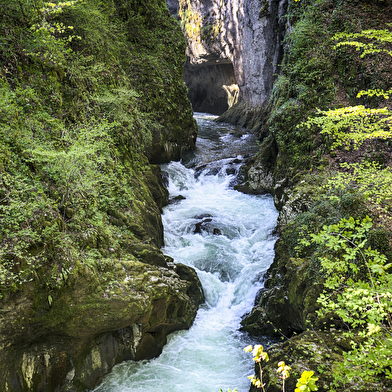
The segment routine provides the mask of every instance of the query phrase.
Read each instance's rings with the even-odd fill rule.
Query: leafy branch
[[[356,163],[352,164],[345,163],[341,164],[342,168],[349,171],[343,172],[339,172],[329,178],[324,186],[328,193],[325,197],[332,201],[338,196],[334,196],[333,193],[346,193],[349,186],[355,187],[360,193],[364,195],[366,200],[378,213],[380,218],[384,218],[384,216],[392,217],[390,209],[392,201],[392,171],[390,167],[382,168],[377,162],[365,162],[360,164]]]
[[[318,117],[311,117],[297,126],[299,129],[304,128],[309,129],[316,127],[320,129],[320,134],[325,134],[331,136],[333,142],[331,146],[331,150],[344,146],[346,150],[350,149],[352,142],[355,149],[359,148],[365,140],[374,139],[388,139],[392,137],[392,113],[387,108],[377,109],[369,109],[359,104],[359,106],[349,107],[325,111],[317,109]]]
[[[372,220],[368,217],[358,221],[351,217],[347,219],[342,219],[336,224],[326,226],[318,233],[309,235],[308,239],[301,239],[301,245],[308,246],[312,243],[318,244],[323,249],[319,258],[326,277],[325,285],[326,289],[320,296],[318,302],[323,306],[319,313],[320,317],[324,314],[325,309],[339,316],[349,329],[345,333],[351,341],[351,350],[344,354],[344,362],[338,364],[338,370],[334,375],[336,381],[344,382],[353,378],[366,382],[373,381],[376,376],[385,374],[387,378],[392,378],[392,365],[387,358],[392,349],[392,274],[388,273],[392,265],[388,262],[387,257],[369,246],[367,236],[373,225]]]
[[[381,44],[392,43],[392,32],[388,30],[384,29],[383,30],[369,29],[370,30],[365,30],[359,33],[339,33],[334,35],[333,40],[337,41],[341,40],[333,47],[336,49],[343,46],[352,46],[356,48],[356,50],[361,51],[361,58],[371,54],[382,53],[386,53],[392,57],[392,51],[385,48],[378,46]],[[373,42],[371,41],[375,41],[377,45]]]

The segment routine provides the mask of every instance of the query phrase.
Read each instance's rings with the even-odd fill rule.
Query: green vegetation
[[[178,16],[180,20],[180,23],[184,33],[187,38],[196,42],[200,44],[201,42],[212,43],[218,36],[221,30],[221,22],[217,22],[215,21],[211,24],[210,24],[207,16],[200,15],[200,14],[192,9],[191,0],[179,0],[179,11]]]
[[[182,151],[193,147],[197,130],[182,78],[182,68],[186,43],[178,24],[169,14],[164,0],[85,0],[45,2],[41,0],[0,0],[0,265],[1,339],[0,383],[4,391],[72,389],[80,391],[94,388],[106,372],[125,358],[144,358],[158,355],[169,333],[189,326],[194,318],[197,306],[186,293],[190,283],[182,280],[159,249],[163,244],[163,232],[160,212],[168,197],[167,190],[163,187],[159,168],[152,164],[180,158]],[[157,334],[144,348],[143,339],[152,329]],[[118,338],[116,331],[130,329],[129,339]]]
[[[265,126],[271,131],[264,140],[259,158],[262,163],[272,145],[276,147],[273,175],[277,185],[275,198],[283,208],[280,219],[281,237],[277,245],[277,256],[265,284],[267,291],[249,319],[252,329],[257,314],[263,324],[268,320],[287,335],[304,330],[302,345],[301,336],[288,342],[281,354],[274,353],[274,360],[291,355],[290,360],[297,362],[296,372],[301,367],[317,370],[320,382],[325,390],[347,391],[388,390],[391,385],[391,311],[392,282],[391,189],[392,140],[390,90],[392,79],[392,44],[390,22],[391,5],[387,2],[303,0],[290,2],[287,18],[292,30],[285,40],[285,51],[281,74],[274,87],[270,103],[271,114]],[[267,383],[273,383],[275,390],[276,380],[271,381],[272,367],[266,365]],[[307,333],[322,337],[319,344],[309,338]],[[271,315],[272,310],[282,312],[281,318]],[[304,353],[307,344],[313,353]]]
[[[0,238],[0,298],[23,287],[23,283],[32,282],[50,292],[63,286],[71,275],[86,267],[98,274],[114,258],[138,258],[138,246],[142,241],[160,246],[162,242],[158,221],[159,209],[155,205],[148,187],[152,176],[146,155],[154,162],[177,158],[183,149],[191,147],[196,130],[184,84],[181,78],[185,47],[185,41],[175,20],[169,17],[165,2],[156,0],[147,2],[86,0],[45,2],[35,0],[1,0],[2,14],[0,21]],[[180,149],[171,153],[163,149],[164,144],[177,143]]]
[[[325,111],[317,110],[321,117],[311,117],[296,127],[303,131],[304,127],[308,129],[320,127],[320,134],[331,136],[332,141],[331,150],[344,146],[349,151],[351,143],[356,149],[366,140],[374,138],[383,139],[388,139],[392,137],[391,126],[391,113],[386,107],[374,109],[361,105],[357,106],[350,106],[332,110]],[[344,46],[354,46],[356,50],[361,52],[360,58],[377,54],[386,54],[392,57],[392,52],[386,45],[392,43],[392,33],[388,30],[379,30],[371,29],[356,33],[338,33],[334,35],[333,40],[340,41],[334,47],[335,50]],[[358,92],[357,99],[365,96],[389,99],[390,90],[378,89],[369,89]]]
[[[254,375],[249,376],[251,383],[257,388],[261,388],[265,392],[265,385],[262,378],[263,371],[261,365],[261,361],[269,362],[269,358],[262,345],[253,346],[248,346],[243,350],[247,352],[252,352],[253,359],[259,366],[259,370],[260,378],[258,378]],[[313,376],[314,372],[310,371],[304,371],[301,376],[297,381],[295,392],[308,392],[317,391],[318,388],[315,383],[319,379]],[[279,366],[275,371],[279,374],[282,381],[282,391],[285,392],[285,380],[290,377],[291,366],[286,365],[284,361],[280,361],[277,365]]]
[[[364,197],[367,204],[367,208],[373,212],[378,221],[382,221],[384,225],[388,225],[388,220],[391,216],[392,186],[392,175],[390,167],[383,167],[382,160],[383,156],[380,156],[381,163],[373,161],[369,162],[365,162],[361,164],[357,163],[350,164],[346,163],[341,164],[341,168],[350,171],[346,172],[338,172],[328,178],[324,188],[329,192],[325,197],[332,201],[338,199],[338,197],[332,193],[337,193],[340,195],[347,193],[350,188],[356,188]]]
[[[304,246],[309,246],[311,242],[321,245],[319,252],[319,259],[326,276],[325,285],[326,291],[317,299],[323,309],[319,311],[321,317],[325,311],[338,315],[348,329],[344,335],[349,338],[351,343],[351,350],[344,354],[345,361],[338,364],[334,376],[336,380],[344,383],[352,379],[360,379],[366,382],[372,381],[378,375],[384,375],[392,380],[392,364],[390,360],[390,354],[392,347],[392,311],[391,298],[392,276],[388,270],[392,267],[392,263],[388,263],[386,256],[370,246],[368,236],[373,225],[371,219],[367,217],[360,221],[351,217],[347,219],[342,219],[337,224],[326,226],[317,234],[310,234],[310,240],[304,239],[300,242]]]
[[[387,108],[377,109],[370,109],[366,108],[362,105],[358,106],[348,107],[326,111],[317,110],[321,117],[312,117],[297,126],[300,130],[305,128],[309,129],[318,127],[321,129],[320,134],[330,136],[332,140],[331,146],[331,150],[345,146],[346,151],[350,149],[351,145],[357,150],[365,141],[371,139],[390,139],[392,136],[392,127],[391,122],[392,118],[392,114]]]
[[[369,137],[378,138],[390,138],[390,113],[386,104],[380,107],[381,99],[388,97],[390,81],[390,52],[391,32],[387,29],[374,29],[380,26],[374,13],[370,16],[369,7],[364,4],[355,5],[350,2],[302,1],[290,3],[287,17],[293,28],[285,40],[285,53],[282,65],[282,72],[273,88],[270,105],[271,114],[265,126],[269,128],[283,156],[282,167],[289,167],[301,170],[316,166],[322,155],[342,145],[349,146],[351,140],[357,146]]]
[[[376,249],[372,249],[370,232],[375,226],[369,217],[356,219],[351,216],[339,220],[336,224],[326,225],[319,231],[310,234],[311,241],[302,238],[301,243],[304,247],[316,244],[316,254],[320,263],[325,289],[318,299],[321,308],[318,312],[319,317],[324,318],[326,312],[343,322],[344,336],[349,339],[351,348],[343,353],[344,360],[337,363],[333,373],[335,388],[358,379],[362,384],[380,382],[384,379],[392,379],[392,365],[390,359],[392,340],[391,298],[392,276],[389,270],[392,265],[385,254]],[[387,108],[377,109],[366,108],[362,105],[319,112],[323,117],[310,117],[296,128],[321,129],[320,134],[331,136],[331,150],[343,147],[348,151],[352,145],[356,150],[368,139],[390,139],[392,135],[390,127],[390,112]],[[334,190],[332,194],[321,196],[333,203],[340,200],[350,187],[364,197],[364,203],[378,222],[378,227],[390,227],[390,167],[382,168],[378,162],[370,161],[365,163],[341,164],[341,168],[348,169],[348,173],[339,173],[327,179],[327,190]],[[370,30],[355,34],[336,34],[334,38],[362,38],[391,43],[389,31]],[[372,43],[361,44],[357,41],[347,41],[338,43],[335,48],[350,45],[362,50],[361,57],[382,53],[390,54],[390,50],[380,49]],[[377,89],[368,89],[358,93],[357,98],[374,96],[388,99],[389,90]],[[336,190],[340,190],[338,197]]]
[[[295,392],[309,392],[318,390],[317,386],[315,384],[318,379],[318,378],[313,376],[315,372],[311,371],[304,371],[301,376],[300,379],[298,379],[296,387]]]

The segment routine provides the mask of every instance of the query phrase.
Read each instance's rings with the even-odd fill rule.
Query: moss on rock
[[[344,384],[336,384],[333,377],[334,370],[337,363],[342,361],[343,358],[342,353],[350,347],[349,341],[343,336],[341,332],[333,330],[323,332],[311,330],[293,337],[282,343],[276,344],[267,350],[270,360],[262,365],[263,375],[262,374],[266,392],[282,392],[282,381],[276,370],[280,361],[284,361],[291,369],[289,378],[285,380],[285,391],[294,391],[297,381],[300,377],[303,371],[313,371],[318,379],[316,384],[319,392],[326,392],[332,389],[352,392],[356,391],[361,392],[372,391],[379,392],[386,391],[388,387],[374,383],[361,383],[360,380],[352,380]],[[255,366],[256,375],[259,377],[259,367]],[[253,385],[249,391],[256,392],[256,388]]]
[[[111,260],[103,271],[91,272],[95,269],[82,266],[69,278],[67,286],[53,293],[49,302],[47,291],[31,288],[23,293],[18,293],[4,301],[2,308],[5,315],[1,322],[2,351],[2,381],[6,391],[24,390],[11,387],[15,378],[33,390],[34,380],[44,376],[46,381],[41,384],[47,388],[56,373],[59,381],[56,388],[63,384],[63,388],[93,388],[102,377],[116,363],[124,359],[141,359],[154,357],[160,353],[166,341],[166,336],[175,330],[190,327],[202,298],[201,292],[195,289],[198,280],[195,276],[188,280],[184,280],[184,272],[179,277],[174,266],[164,268],[149,265],[134,259],[128,260]],[[64,367],[63,379],[57,371],[59,367]],[[68,373],[72,373],[72,379],[65,378]],[[127,339],[121,339],[123,334],[128,335]]]
[[[81,391],[96,386],[113,365],[121,360],[149,358],[159,354],[169,333],[190,326],[202,297],[196,278],[191,272],[178,274],[159,249],[163,245],[162,208],[168,201],[168,191],[163,185],[160,168],[149,164],[179,159],[183,151],[194,148],[197,130],[182,77],[186,43],[177,22],[170,16],[163,0],[138,1],[134,0],[85,0],[67,3],[60,12],[53,12],[49,2],[45,11],[33,1],[3,1],[0,30],[7,44],[0,46],[0,293],[1,300],[0,335],[0,386],[5,392],[44,391]],[[66,27],[52,30],[61,23]]]
[[[351,216],[360,220],[367,215],[372,217],[376,226],[391,227],[387,220],[382,221],[368,201],[368,196],[360,192],[355,182],[345,184],[344,191],[340,192],[328,180],[338,171],[344,171],[340,163],[366,162],[366,153],[377,162],[380,158],[383,165],[390,165],[390,155],[385,148],[375,148],[383,143],[376,140],[355,151],[342,149],[331,152],[331,140],[321,134],[317,127],[305,129],[296,126],[310,116],[316,116],[315,108],[327,109],[361,103],[371,107],[381,104],[370,100],[360,102],[356,96],[357,90],[372,88],[377,84],[384,86],[384,71],[387,63],[390,71],[390,61],[362,63],[352,50],[333,49],[333,34],[341,32],[354,32],[381,27],[375,25],[375,20],[381,20],[384,28],[389,17],[381,17],[381,10],[390,16],[391,8],[389,4],[359,2],[355,4],[327,1],[313,2],[290,2],[289,9],[290,33],[286,40],[285,56],[282,66],[282,72],[275,85],[270,99],[271,113],[266,122],[269,131],[263,142],[261,151],[248,169],[248,179],[252,179],[252,188],[262,190],[268,175],[273,181],[269,187],[280,212],[278,223],[279,238],[276,244],[275,258],[265,277],[264,289],[260,292],[253,309],[242,321],[242,328],[253,335],[283,335],[289,340],[271,348],[269,352],[271,360],[265,367],[263,378],[268,392],[281,390],[281,382],[276,372],[277,363],[282,360],[294,369],[286,385],[287,391],[295,388],[296,380],[304,369],[314,371],[318,379],[319,390],[328,391],[335,380],[343,380],[344,376],[334,378],[334,372],[344,360],[343,353],[353,348],[341,337],[347,326],[335,313],[319,312],[321,306],[317,301],[324,288],[325,273],[321,267],[320,258],[325,254],[316,244],[298,248],[302,239],[311,233],[319,233],[324,225],[331,225]],[[338,382],[334,385],[335,391],[385,391],[390,388],[389,381],[381,374],[369,379],[374,381],[364,382],[360,379],[348,380],[346,384]],[[390,247],[381,241],[376,243],[386,255],[390,254]],[[371,74],[366,77],[367,83],[362,77],[372,68]],[[382,153],[376,154],[367,152],[378,150]],[[270,137],[275,143],[265,143]],[[274,157],[271,161],[264,157]]]

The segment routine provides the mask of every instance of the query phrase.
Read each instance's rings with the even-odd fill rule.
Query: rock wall
[[[170,13],[172,15],[177,15],[179,11],[179,1],[177,0],[166,0],[167,5]]]
[[[159,250],[163,245],[162,207],[168,203],[168,190],[163,186],[160,168],[151,164],[180,159],[183,151],[194,148],[197,129],[182,77],[186,42],[178,23],[170,17],[164,0],[85,0],[65,3],[63,8],[39,8],[34,1],[2,2],[2,23],[0,29],[7,37],[7,45],[0,46],[0,392],[79,392],[94,388],[117,362],[127,359],[145,359],[160,354],[169,332],[190,327],[203,296],[195,271],[188,267],[175,264]],[[51,25],[66,25],[78,39],[55,33]],[[43,25],[36,33],[33,27],[37,22]]]
[[[184,67],[184,72],[183,76],[189,89],[188,96],[192,104],[193,110],[197,112],[206,112],[219,115],[224,112],[237,102],[239,90],[235,79],[233,66],[231,62],[220,62],[216,64],[193,64],[188,60]]]
[[[249,1],[239,0],[200,0],[194,1],[180,0],[178,8],[178,15],[186,35],[188,43],[187,55],[189,60],[185,65],[184,79],[190,90],[189,96],[194,107],[199,108],[199,101],[194,98],[201,98],[203,89],[206,100],[212,104],[210,111],[223,112],[216,107],[210,96],[223,95],[222,90],[226,91],[227,109],[238,101],[253,107],[260,107],[264,105],[269,97],[282,55],[281,41],[283,37],[285,28],[284,16],[287,6],[288,0],[253,0]],[[233,65],[233,73],[226,66],[226,72],[222,66],[229,63]],[[169,4],[170,10],[177,10],[176,6],[170,0]],[[236,91],[235,95],[227,92],[227,86],[231,86],[231,91]],[[194,94],[193,90],[196,85],[200,93]],[[214,78],[210,75],[221,75]]]
[[[145,172],[147,185],[154,190],[154,194],[147,193],[141,226],[136,231],[138,239],[133,237],[129,256],[125,259],[112,258],[111,265],[90,267],[81,262],[75,265],[64,288],[50,291],[40,285],[40,280],[24,285],[23,290],[7,294],[1,301],[0,334],[0,383],[2,392],[38,392],[59,391],[77,392],[96,387],[116,363],[126,360],[148,359],[159,355],[166,341],[166,336],[176,330],[189,328],[203,299],[201,285],[194,270],[184,265],[175,265],[169,257],[164,256],[158,247],[162,245],[163,232],[160,215],[160,208],[167,203],[167,191],[158,177],[160,170]],[[149,239],[149,244],[142,239]]]

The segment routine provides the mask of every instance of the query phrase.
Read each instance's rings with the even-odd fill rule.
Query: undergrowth
[[[312,314],[311,326],[323,328],[342,329],[352,345],[344,350],[342,362],[333,365],[335,385],[338,391],[356,387],[366,389],[372,382],[379,388],[390,385],[391,365],[388,355],[391,348],[391,260],[390,165],[391,161],[390,96],[392,53],[389,19],[390,6],[387,2],[345,1],[290,1],[287,19],[290,30],[285,41],[285,54],[280,75],[271,95],[272,113],[267,123],[278,147],[278,158],[274,173],[275,179],[285,181],[296,187],[296,192],[311,200],[284,229],[281,242],[285,244],[284,255],[279,256],[287,262],[285,268],[307,265],[302,286],[324,287],[325,291],[319,295],[317,320]],[[370,156],[367,151],[380,147],[384,149]],[[314,306],[307,304],[308,310]]]
[[[43,2],[39,0],[1,0],[0,37],[0,296],[22,288],[24,283],[32,281],[49,290],[61,287],[81,265],[99,271],[113,258],[132,257],[134,245],[142,241],[160,244],[148,219],[159,212],[146,185],[145,174],[149,171],[147,157],[162,141],[163,124],[174,140],[183,138],[184,129],[196,130],[181,74],[185,48],[185,41],[175,20],[169,17],[165,2],[157,0],[148,2],[87,0]]]

